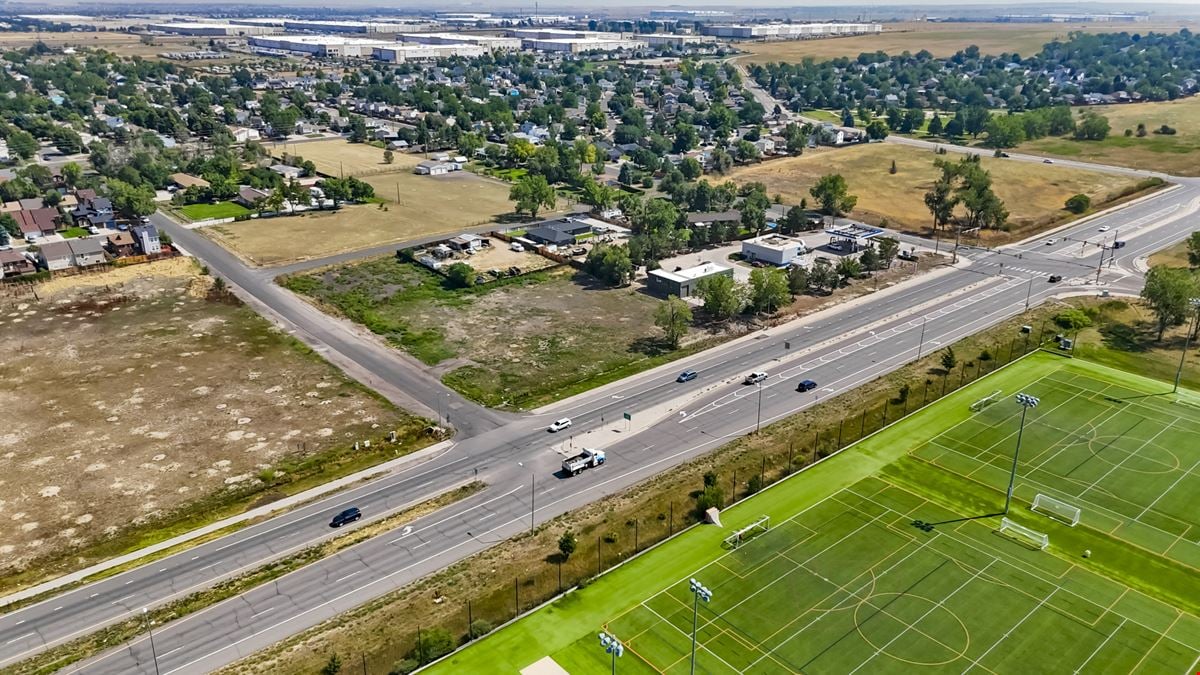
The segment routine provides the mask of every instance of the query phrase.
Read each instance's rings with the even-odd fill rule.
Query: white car
[[[767,379],[768,373],[761,371],[755,371],[746,376],[744,380],[744,384],[756,384]]]
[[[548,432],[556,432],[567,429],[572,426],[572,422],[570,418],[562,418],[551,423],[548,428]]]
[[[1045,246],[1046,245],[1052,245],[1056,244],[1058,240],[1054,238],[1052,238],[1044,241]]]
[[[1109,231],[1110,227],[1108,226],[1102,226],[1098,228],[1099,233],[1100,232],[1105,232]]]

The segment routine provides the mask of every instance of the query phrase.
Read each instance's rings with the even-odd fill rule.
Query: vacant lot
[[[1040,51],[1044,44],[1055,39],[1066,39],[1070,31],[1105,33],[1125,31],[1150,32],[1175,32],[1185,26],[1195,30],[1195,23],[1185,21],[1160,21],[1145,24],[1086,24],[937,23],[911,22],[884,24],[883,35],[808,40],[746,43],[738,45],[750,54],[741,58],[743,63],[796,62],[809,57],[820,60],[842,57],[855,58],[861,53],[881,51],[890,54],[927,50],[937,57],[947,57],[974,44],[985,54],[1017,53],[1023,56],[1030,56]]]
[[[1164,265],[1172,267],[1189,267],[1188,252],[1188,246],[1186,240],[1172,245],[1155,253],[1148,258],[1148,266]]]
[[[240,204],[229,201],[212,204],[197,203],[180,207],[179,211],[190,220],[197,221],[213,219],[231,218],[251,213],[251,211]]]
[[[1200,175],[1200,96],[1175,101],[1101,106],[1087,108],[1108,118],[1111,128],[1110,137],[1098,142],[1051,138],[1042,139],[1024,144],[1018,150],[1163,172],[1191,176]],[[1178,132],[1173,135],[1153,133],[1165,124]],[[1137,136],[1138,124],[1145,124],[1146,135],[1142,137]],[[1130,137],[1123,134],[1127,129],[1133,133]]]
[[[786,203],[799,203],[801,197],[813,201],[808,191],[821,175],[838,172],[846,178],[851,193],[859,196],[854,215],[876,224],[885,218],[894,226],[910,229],[927,227],[931,219],[922,199],[939,174],[933,163],[937,156],[931,152],[892,144],[874,143],[842,149],[808,152],[800,157],[769,161],[735,170],[729,177],[738,182],[758,181],[766,184],[768,194],[781,194]],[[1062,207],[1066,199],[1076,193],[1089,194],[1095,207],[1134,187],[1135,181],[1128,177],[1056,166],[985,157],[982,164],[992,174],[996,191],[1009,210],[1014,232],[1028,231],[1055,222],[1069,214]],[[888,173],[893,160],[898,168],[895,174]],[[946,159],[956,161],[956,156],[947,154]]]
[[[372,146],[333,140],[277,146],[274,151],[278,157],[286,151],[314,162],[321,173],[336,176],[342,173],[359,177],[373,186],[382,203],[347,206],[338,211],[309,212],[298,216],[243,221],[203,230],[209,235],[254,264],[271,265],[317,258],[376,245],[442,234],[452,235],[464,229],[489,223],[512,212],[508,185],[464,171],[440,176],[418,176],[411,171],[422,157],[396,153],[393,165],[383,164],[383,150]]]
[[[180,52],[209,49],[209,38],[178,36],[155,36],[147,43],[140,35],[114,31],[98,32],[5,32],[1,43],[7,48],[27,47],[40,42],[55,48],[72,47],[76,48],[101,49],[126,57],[140,57],[150,59],[160,59],[159,54],[166,52]],[[255,60],[243,54],[229,54],[228,58],[193,61],[187,62],[193,65]]]
[[[486,405],[525,409],[595,386],[620,374],[627,374],[679,355],[660,346],[652,315],[659,301],[628,288],[612,289],[593,287],[591,278],[565,269],[543,271],[466,290],[445,290],[441,277],[418,266],[383,258],[287,279],[283,284],[361,323],[428,364],[445,364],[444,382]]]
[[[198,276],[191,262],[178,259],[81,278],[57,280],[42,287],[41,302],[9,306],[0,311],[0,339],[7,349],[0,367],[0,404],[5,420],[0,442],[0,566],[9,587],[52,573],[90,563],[239,510],[248,502],[288,491],[284,483],[351,466],[362,458],[348,458],[349,447],[358,439],[382,437],[395,428],[406,438],[422,424],[364,390],[250,310],[224,298],[210,299],[209,278]],[[305,460],[317,460],[322,466],[305,466]]]

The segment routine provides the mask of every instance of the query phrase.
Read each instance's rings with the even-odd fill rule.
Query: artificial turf
[[[1182,672],[1195,669],[1200,657],[1200,601],[1197,592],[1195,469],[1200,463],[1200,399],[1188,392],[1172,395],[1169,386],[1081,361],[1035,353],[721,514],[725,528],[695,528],[445,660],[433,672],[516,672],[547,655],[571,673],[608,673],[611,658],[600,648],[596,633],[607,629],[629,648],[617,666],[620,673],[689,672],[693,602],[687,579],[695,576],[714,592],[699,609],[697,671],[715,673],[834,672]],[[1041,398],[1025,423],[1018,482],[1011,519],[1050,535],[1049,549],[1035,550],[996,532],[1021,410],[1011,397],[1020,390]],[[1073,527],[1027,508],[1037,492],[1051,494],[1082,508],[1081,522]],[[720,547],[725,535],[765,514],[772,518],[772,529],[731,552]],[[997,402],[976,413],[968,406],[997,390]],[[913,526],[914,520],[935,524],[931,531]]]

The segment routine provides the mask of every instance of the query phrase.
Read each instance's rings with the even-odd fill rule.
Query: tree
[[[447,283],[453,288],[467,288],[473,286],[475,282],[476,273],[470,265],[462,262],[456,262],[448,267],[446,273]]]
[[[561,555],[561,559],[565,562],[577,549],[577,539],[575,535],[571,530],[566,530],[560,537],[558,541],[558,548]]]
[[[1089,196],[1085,194],[1080,193],[1072,196],[1065,201],[1065,208],[1075,214],[1081,214],[1087,211],[1091,206],[1091,200]]]
[[[1200,267],[1200,231],[1192,233],[1186,241],[1188,262],[1190,267],[1195,268]]]
[[[589,251],[584,263],[584,270],[596,278],[615,286],[624,285],[632,279],[633,267],[628,247],[598,243]]]
[[[977,106],[966,108],[963,121],[963,129],[975,138],[986,129],[991,117],[990,112],[985,108]]]
[[[596,210],[601,211],[611,208],[615,201],[616,197],[614,189],[600,182],[589,176],[585,178],[581,187],[581,201],[591,206]]]
[[[867,246],[862,252],[859,258],[859,263],[861,263],[862,269],[868,271],[873,271],[880,268],[880,256],[875,246]]]
[[[33,135],[23,130],[18,129],[9,134],[7,140],[10,151],[22,159],[28,159],[34,155],[38,149],[39,145],[36,139]]]
[[[108,189],[114,206],[121,211],[133,217],[147,216],[155,212],[157,208],[154,198],[154,192],[147,186],[134,186],[116,178],[108,180]]]
[[[839,174],[828,174],[821,177],[809,192],[818,202],[823,213],[829,216],[837,216],[853,209],[857,202],[857,196],[849,194],[846,180]]]
[[[320,675],[337,675],[341,672],[342,664],[340,657],[334,652],[320,671]]]
[[[844,284],[853,278],[859,277],[862,273],[863,269],[863,265],[858,259],[846,256],[839,259],[836,270],[842,284]]]
[[[1190,300],[1200,294],[1196,279],[1189,270],[1158,265],[1151,268],[1146,275],[1141,295],[1156,316],[1157,328],[1157,341],[1161,341],[1168,326],[1181,324],[1187,317],[1190,307]]]
[[[800,265],[793,265],[788,268],[787,272],[789,291],[793,296],[799,294],[808,292],[810,287],[809,274],[808,270]]]
[[[883,120],[877,119],[873,119],[865,128],[867,135],[870,140],[882,140],[886,139],[890,132],[887,124]]]
[[[1079,309],[1071,308],[1058,313],[1053,318],[1054,323],[1060,328],[1067,331],[1077,331],[1088,326],[1092,325],[1092,321],[1088,314]]]
[[[697,295],[703,302],[704,311],[715,320],[720,321],[728,320],[741,312],[746,302],[746,292],[744,287],[733,280],[732,276],[720,275],[703,278],[697,286]]]
[[[330,178],[322,179],[321,186],[322,190],[327,198],[331,200],[336,208],[343,202],[352,199],[348,182],[344,179]]]
[[[986,129],[987,137],[985,141],[986,146],[998,149],[1015,147],[1026,139],[1025,129],[1020,117],[1015,115],[993,116],[987,124]]]
[[[932,136],[940,136],[943,130],[943,124],[941,118],[935,113],[931,118],[927,127],[927,133]]]
[[[897,173],[898,169],[897,170],[897,165],[894,159],[893,159],[889,168],[889,174],[893,175]]]
[[[957,357],[952,347],[947,347],[941,352],[940,362],[943,370],[948,373],[952,371],[957,364]]]
[[[385,164],[392,164],[394,160],[394,154],[392,150],[389,149],[384,151],[383,155],[383,159]]]
[[[669,346],[673,349],[678,348],[681,338],[685,335],[693,319],[692,311],[689,304],[674,295],[669,295],[665,302],[659,305],[655,311],[655,325],[664,331],[664,337]]]
[[[515,209],[517,213],[528,212],[531,218],[536,218],[539,210],[543,207],[551,209],[556,205],[556,195],[553,187],[549,185],[545,177],[539,174],[531,174],[523,177],[514,184],[510,190],[509,199],[515,202]]]
[[[754,310],[760,312],[772,313],[789,302],[791,298],[790,287],[786,272],[777,268],[758,268],[751,271],[750,282],[750,303]]]
[[[879,256],[879,269],[888,269],[899,252],[900,242],[896,238],[890,237],[881,237],[876,240],[876,244]]]
[[[749,231],[760,233],[766,225],[766,214],[764,205],[757,200],[746,199],[742,205],[741,212],[741,225]]]
[[[693,157],[687,157],[682,160],[679,165],[679,169],[684,178],[689,181],[695,180],[703,174],[703,168],[699,161]]]
[[[1098,141],[1106,138],[1110,130],[1108,119],[1091,111],[1086,111],[1081,114],[1080,120],[1075,129],[1074,138],[1078,140]]]
[[[9,237],[18,238],[22,236],[19,225],[13,216],[9,213],[2,213],[0,216],[0,230],[3,230]]]
[[[992,182],[989,173],[969,158],[965,158],[959,165],[958,175],[960,184],[956,191],[956,197],[967,213],[963,223],[967,229],[989,228],[999,228],[1007,221],[1008,213],[1003,203],[991,188]]]
[[[422,632],[418,645],[412,655],[421,664],[430,662],[454,650],[456,643],[449,631],[443,628],[433,628]]]
[[[64,182],[68,187],[76,187],[82,177],[82,169],[76,162],[69,162],[61,167],[61,171]]]

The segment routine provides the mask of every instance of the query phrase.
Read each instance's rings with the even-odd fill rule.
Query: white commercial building
[[[263,35],[281,32],[278,27],[265,25],[250,25],[218,23],[171,22],[173,23],[162,23],[150,24],[146,27],[152,31],[192,36],[228,36],[251,35]]]
[[[802,240],[777,234],[768,234],[742,241],[742,259],[752,262],[758,261],[777,266],[789,265],[807,252],[807,248]]]
[[[875,34],[882,32],[882,25],[877,23],[806,23],[802,24],[755,24],[707,25],[702,27],[702,32],[707,35],[728,38],[755,39],[780,39],[784,40],[817,38],[852,35]]]
[[[432,60],[457,56],[472,58],[482,56],[488,53],[488,49],[480,45],[468,44],[441,44],[437,45],[419,44],[389,44],[385,46],[377,46],[372,49],[372,57],[377,60],[395,63],[402,63],[412,61]]]
[[[649,45],[653,47],[662,46],[668,46],[681,49],[687,46],[709,44],[715,44],[717,38],[710,36],[682,35],[665,34],[640,34],[636,38],[644,41]]]
[[[428,22],[378,22],[319,20],[289,20],[284,20],[284,26],[289,30],[335,33],[354,33],[367,34],[382,33],[386,34],[418,30],[433,25]]]
[[[671,271],[660,269],[650,271],[647,276],[647,286],[650,291],[663,296],[674,295],[680,298],[686,298],[695,295],[699,285],[703,279],[715,276],[726,276],[732,278],[734,273],[732,268],[712,262],[706,262],[690,268]]]
[[[306,54],[319,57],[333,57],[368,58],[373,55],[373,50],[377,47],[396,46],[392,40],[328,36],[257,36],[249,38],[248,44],[259,51]]]
[[[647,48],[648,44],[644,40],[622,37],[618,35],[614,38],[600,37],[527,38],[522,40],[522,44],[525,49],[549,52],[585,53],[595,51],[610,51],[631,50]]]
[[[430,33],[411,33],[401,34],[396,37],[402,42],[407,43],[433,45],[477,45],[485,48],[490,51],[520,50],[522,42],[520,38],[469,34],[463,33],[432,32]]]

